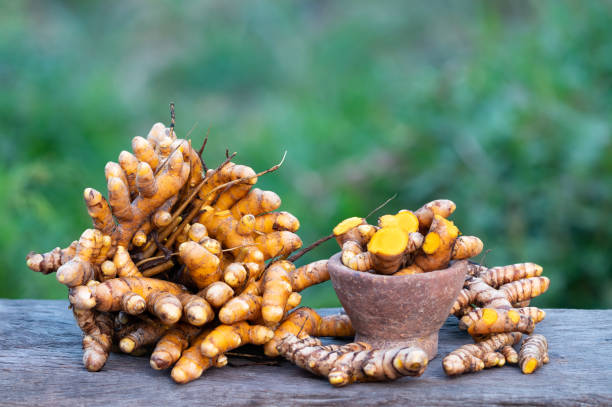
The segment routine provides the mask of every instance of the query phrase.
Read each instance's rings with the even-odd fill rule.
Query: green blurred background
[[[29,250],[44,251],[70,243],[90,224],[81,196],[86,185],[105,191],[104,164],[129,147],[132,136],[145,136],[154,122],[169,122],[168,103],[176,102],[177,132],[182,137],[197,123],[191,137],[198,147],[209,127],[211,131],[204,159],[212,167],[223,160],[225,148],[239,152],[236,160],[262,170],[276,163],[287,149],[287,160],[280,170],[259,180],[262,188],[275,189],[283,199],[283,208],[299,216],[305,245],[327,234],[336,223],[349,216],[363,216],[395,192],[399,196],[386,207],[386,213],[403,208],[415,209],[431,199],[446,197],[458,203],[454,218],[463,233],[480,236],[489,252],[483,262],[491,266],[526,261],[540,263],[552,281],[550,290],[535,302],[544,307],[612,308],[612,149],[610,124],[612,96],[612,2],[596,1],[262,1],[160,1],[75,1],[3,1],[0,10],[0,298],[66,298],[66,290],[53,278],[28,271],[23,260]],[[304,303],[318,307],[338,304],[330,283],[305,291]],[[332,240],[303,258],[301,263],[329,256],[339,249]]]

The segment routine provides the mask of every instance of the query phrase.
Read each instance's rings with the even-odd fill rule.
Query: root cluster
[[[266,356],[283,356],[297,365],[327,378],[335,387],[363,381],[392,380],[402,376],[418,376],[425,370],[428,360],[421,348],[373,349],[365,343],[323,346],[314,336],[352,337],[354,333],[350,319],[344,314],[322,317],[310,308],[299,308],[302,290],[330,279],[325,259],[296,268],[293,262],[306,251],[290,256],[303,245],[297,233],[301,222],[289,212],[279,211],[281,200],[277,193],[256,188],[257,178],[278,168],[282,163],[259,173],[247,166],[235,163],[231,154],[216,169],[208,169],[190,140],[176,138],[173,114],[170,128],[157,122],[146,136],[132,138],[132,152],[121,151],[116,162],[106,164],[107,196],[92,188],[85,188],[84,201],[93,225],[66,248],[58,247],[46,253],[29,253],[26,258],[28,268],[44,274],[55,273],[57,280],[69,288],[68,295],[76,322],[83,332],[83,365],[92,372],[103,368],[111,351],[138,355],[149,354],[152,369],[171,369],[171,377],[180,384],[199,378],[207,369],[228,364],[227,353],[245,344],[262,345]],[[477,343],[462,346],[445,357],[442,363],[447,374],[454,375],[517,362],[524,373],[531,373],[549,360],[546,338],[537,334],[525,339],[519,353],[513,347],[545,317],[544,311],[529,306],[529,301],[547,290],[549,282],[538,265],[527,263],[489,269],[472,263],[463,289],[451,311]],[[483,242],[475,236],[463,236],[449,218],[456,206],[449,200],[435,200],[414,211],[405,210],[381,216],[376,226],[359,217],[345,219],[332,230],[342,250],[342,263],[353,270],[399,276],[446,269],[452,261],[471,258],[482,252]]]
[[[395,214],[387,214],[379,217],[377,226],[368,224],[364,218],[355,217],[344,220],[334,228],[333,233],[342,249],[342,263],[353,270],[399,276],[427,272],[448,267],[451,260],[461,260],[477,256],[483,249],[483,242],[475,236],[461,236],[458,228],[447,218],[454,212],[456,205],[450,200],[441,199],[430,202],[413,212],[409,210],[402,210]]]
[[[326,259],[296,269],[292,261],[284,260],[303,244],[295,233],[301,224],[290,212],[278,211],[282,201],[276,193],[256,188],[258,177],[277,168],[280,164],[258,174],[250,167],[232,162],[233,154],[215,169],[207,169],[201,157],[188,140],[177,138],[173,128],[157,122],[145,138],[137,136],[132,141],[132,152],[121,151],[116,162],[109,162],[105,168],[108,190],[106,196],[91,187],[84,190],[84,200],[93,225],[65,249],[58,248],[43,254],[31,252],[26,259],[28,267],[43,274],[55,273],[57,280],[69,288],[69,298],[76,321],[83,332],[84,366],[91,371],[98,371],[104,366],[111,351],[140,355],[150,353],[150,364],[155,369],[170,369],[173,380],[183,383],[196,379],[207,369],[227,365],[226,353],[245,344],[265,345],[272,340],[288,312],[300,304],[300,290],[329,279]],[[342,326],[337,333],[351,336],[350,320],[341,315]],[[329,335],[331,327],[325,318],[317,333]]]

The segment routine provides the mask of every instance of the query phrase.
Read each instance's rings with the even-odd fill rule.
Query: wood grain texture
[[[402,405],[438,406],[481,405],[530,405],[541,406],[612,405],[612,310],[547,310],[547,319],[537,326],[536,332],[544,334],[549,342],[550,363],[531,375],[524,375],[514,366],[491,369],[454,378],[445,377],[441,367],[441,356],[471,340],[466,334],[458,329],[455,317],[449,318],[441,331],[438,357],[431,361],[426,373],[421,378],[405,378],[394,382],[357,384],[338,389],[331,387],[325,379],[315,376],[284,361],[275,366],[255,365],[209,370],[198,380],[186,385],[176,385],[165,371],[159,372],[150,368],[148,358],[112,354],[102,372],[91,373],[82,368],[81,334],[74,322],[66,301],[0,300],[0,405],[37,405],[41,406],[78,405],[96,406],[187,405],[263,405],[267,406]],[[321,310],[328,314],[339,310]]]

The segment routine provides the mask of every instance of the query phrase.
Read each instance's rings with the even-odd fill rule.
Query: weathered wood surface
[[[449,406],[466,405],[535,405],[540,406],[563,405],[612,405],[612,310],[547,310],[547,318],[536,329],[549,339],[550,363],[531,375],[524,375],[513,365],[453,378],[445,377],[441,367],[441,356],[470,340],[465,333],[458,330],[454,317],[449,318],[441,332],[439,353],[421,378],[403,378],[395,382],[356,384],[341,388],[332,388],[325,379],[315,376],[284,361],[274,366],[254,365],[237,368],[229,367],[207,371],[202,378],[186,385],[176,385],[165,371],[161,372],[151,369],[147,358],[113,354],[101,372],[89,373],[81,366],[81,336],[65,301],[0,300],[0,405],[74,406],[79,405],[129,406],[152,405],[263,405],[267,406],[330,405],[421,405]]]

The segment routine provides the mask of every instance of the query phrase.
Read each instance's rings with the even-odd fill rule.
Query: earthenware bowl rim
[[[460,268],[465,268],[467,273],[467,267],[468,261],[466,260],[457,261],[445,269],[440,269],[422,273],[412,274],[399,276],[379,274],[377,273],[372,273],[368,271],[364,272],[354,270],[342,264],[341,258],[342,252],[339,252],[330,257],[329,262],[339,269],[335,271],[333,267],[329,267],[329,273],[336,273],[337,271],[348,272],[361,276],[359,278],[366,280],[370,280],[374,281],[378,279],[379,282],[385,279],[392,278],[396,282],[400,283],[400,280],[419,279],[430,279],[443,278],[443,274],[445,274]]]

